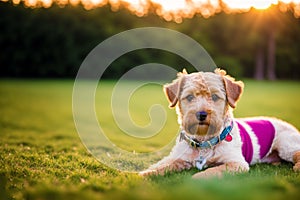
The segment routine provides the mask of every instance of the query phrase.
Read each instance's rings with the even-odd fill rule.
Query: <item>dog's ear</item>
[[[170,84],[165,85],[164,87],[164,91],[169,102],[169,107],[173,107],[177,104],[178,98],[177,93],[178,95],[179,85],[179,80],[176,80],[176,81]]]
[[[169,106],[171,108],[175,107],[178,101],[178,100],[180,93],[182,82],[183,84],[184,77],[187,73],[185,69],[183,69],[183,72],[178,73],[178,78],[176,80],[169,84],[166,84],[164,87],[164,91],[169,102],[170,103]]]
[[[239,100],[243,92],[244,85],[243,82],[239,81],[235,81],[234,79],[229,76],[223,76],[224,83],[226,92],[227,99],[229,104],[232,108],[235,108],[238,100]]]
[[[177,75],[179,76],[188,74],[187,70],[184,68],[183,68],[182,72]]]

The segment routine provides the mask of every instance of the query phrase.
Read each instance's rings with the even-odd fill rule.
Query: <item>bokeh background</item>
[[[286,0],[282,1],[236,1],[232,0],[216,1],[195,1],[117,0],[74,0],[70,1],[60,0],[0,0],[0,40],[1,52],[0,57],[1,77],[60,78],[74,78],[81,64],[88,53],[97,45],[104,40],[113,35],[133,28],[155,26],[168,28],[182,32],[196,40],[205,48],[215,61],[217,65],[228,70],[233,76],[260,79],[300,79],[300,13],[299,2]],[[184,67],[191,71],[195,69],[184,60],[167,52],[147,49],[129,53],[116,60],[105,74],[104,78],[114,79],[119,77],[134,66],[150,62],[156,62],[166,64],[176,69],[180,70]]]
[[[55,199],[59,200],[72,199],[190,199],[222,199],[239,200],[291,199],[299,200],[300,174],[292,170],[292,163],[283,163],[278,166],[263,164],[252,165],[249,173],[232,175],[227,173],[222,179],[198,180],[191,180],[191,176],[199,171],[194,169],[176,173],[168,173],[164,176],[145,178],[110,167],[98,161],[85,146],[77,132],[73,114],[72,99],[75,77],[80,66],[89,52],[101,42],[114,35],[130,29],[144,27],[161,27],[179,31],[194,39],[204,47],[218,66],[225,69],[233,76],[245,83],[244,94],[234,112],[235,117],[245,117],[258,115],[277,117],[290,123],[299,129],[300,69],[300,0],[255,0],[251,1],[235,0],[0,0],[0,178],[0,199]],[[177,117],[175,111],[168,108],[168,103],[162,90],[162,85],[146,85],[139,88],[129,98],[117,97],[121,101],[128,101],[129,109],[122,113],[120,108],[116,113],[133,121],[139,126],[147,126],[151,121],[149,111],[152,106],[158,104],[165,108],[167,121],[161,132],[149,139],[139,139],[125,134],[115,122],[111,101],[115,85],[121,76],[136,66],[149,63],[161,63],[180,71],[185,67],[189,73],[195,71],[194,67],[184,59],[169,52],[156,49],[143,49],[130,52],[117,59],[108,67],[99,83],[95,97],[95,114],[108,139],[118,147],[135,154],[141,152],[156,152],[175,138],[178,131]],[[123,86],[121,94],[141,82],[132,80]],[[98,149],[97,142],[94,148],[109,158],[115,156],[104,149]],[[125,163],[130,167],[146,165],[138,158],[132,163]],[[81,121],[89,126],[91,118],[86,117]],[[119,154],[115,159],[122,162],[126,157]],[[86,131],[92,136],[98,132]],[[157,154],[158,158],[162,158],[163,154]]]

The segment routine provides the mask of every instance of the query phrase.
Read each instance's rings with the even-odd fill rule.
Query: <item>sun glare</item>
[[[285,12],[291,9],[294,13],[295,17],[300,17],[300,0],[251,0],[253,1],[245,0],[11,0],[16,5],[22,2],[24,6],[32,8],[43,7],[48,8],[55,4],[61,7],[71,4],[73,6],[81,4],[83,5],[85,9],[91,9],[103,6],[109,4],[113,11],[117,11],[121,8],[125,8],[136,15],[140,17],[147,15],[151,11],[168,21],[174,21],[180,24],[184,18],[191,18],[196,15],[200,15],[207,18],[222,11],[229,13],[246,12],[250,10],[250,9],[265,10],[274,5],[279,5],[280,11]],[[7,3],[9,0],[0,0]]]
[[[259,9],[266,9],[270,7],[272,5],[276,5],[278,4],[278,0],[256,0],[250,1],[232,0],[223,0],[223,1],[229,8],[234,9],[242,9],[248,10],[252,8]]]

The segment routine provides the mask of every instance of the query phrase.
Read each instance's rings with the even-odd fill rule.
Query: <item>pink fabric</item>
[[[237,122],[240,133],[241,139],[243,144],[242,145],[242,153],[245,159],[248,163],[251,163],[253,155],[253,147],[251,139],[245,128],[238,122]]]
[[[252,119],[254,120],[245,120],[243,121],[249,125],[256,136],[258,140],[258,143],[260,147],[260,153],[259,151],[260,159],[264,158],[269,151],[273,142],[275,134],[275,129],[271,122],[267,120],[258,120]],[[238,126],[240,133],[243,145],[242,144],[242,149],[243,155],[245,159],[248,163],[251,163],[253,155],[253,147],[251,139],[245,128],[244,128],[242,124],[237,121]]]

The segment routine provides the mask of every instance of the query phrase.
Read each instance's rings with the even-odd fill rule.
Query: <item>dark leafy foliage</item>
[[[152,26],[170,28],[186,34],[196,40],[205,48],[215,61],[217,65],[228,70],[234,76],[254,77],[255,71],[255,63],[257,48],[262,48],[262,54],[266,54],[266,43],[269,31],[275,31],[275,39],[276,47],[275,51],[276,63],[275,71],[278,78],[300,79],[300,19],[296,19],[291,12],[283,13],[279,12],[277,6],[265,11],[253,10],[247,13],[230,15],[222,13],[207,19],[197,16],[192,19],[185,19],[180,25],[173,22],[167,22],[152,13],[140,18],[133,15],[124,9],[114,12],[107,6],[87,11],[80,6],[68,6],[61,8],[55,5],[47,9],[43,8],[30,9],[20,5],[16,6],[9,2],[0,2],[0,44],[1,50],[0,57],[1,77],[75,77],[76,73],[84,59],[92,49],[104,40],[117,33],[134,28]],[[117,78],[133,67],[142,64],[153,62],[165,64],[179,70],[185,67],[190,71],[194,68],[183,59],[170,53],[159,50],[139,50],[125,55],[114,61],[103,76],[107,78]]]

